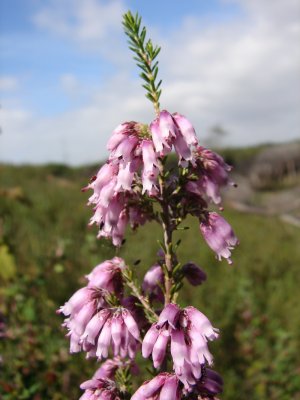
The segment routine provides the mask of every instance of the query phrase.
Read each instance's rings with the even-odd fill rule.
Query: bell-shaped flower
[[[198,140],[196,135],[195,130],[190,121],[184,116],[178,113],[174,113],[173,115],[173,119],[174,119],[181,133],[184,138],[187,145],[190,146],[195,146],[198,144]]]
[[[154,167],[158,167],[158,163],[157,156],[154,149],[153,145],[153,141],[149,139],[143,139],[141,143],[142,154],[143,162],[143,167],[144,171],[151,172],[153,172]]]
[[[235,184],[229,179],[229,173],[232,168],[227,164],[221,156],[216,153],[198,145],[193,152],[193,159],[191,171],[194,175],[198,176],[198,179],[190,181],[186,184],[186,190],[201,196],[205,196],[210,201],[218,205],[221,205],[221,189],[226,186]]]
[[[111,160],[118,159],[122,160],[126,163],[130,162],[135,156],[134,151],[139,141],[137,137],[132,135],[133,136],[126,137],[118,146],[112,154],[111,152],[110,158]]]
[[[105,379],[93,377],[93,378],[81,384],[80,387],[84,392],[84,393],[79,400],[119,400],[121,399],[119,390],[116,386],[115,382],[112,380],[107,378]]]
[[[161,286],[163,284],[164,280],[164,274],[160,265],[159,264],[155,264],[148,270],[144,277],[143,283],[142,284],[142,288],[144,293],[149,296],[150,301],[157,300],[161,302],[165,301],[164,300],[164,295]]]
[[[218,259],[221,260],[222,257],[226,259],[230,265],[232,263],[231,256],[231,252],[234,248],[239,243],[237,238],[234,233],[229,223],[221,216],[215,212],[209,212],[204,220],[201,221],[200,226],[200,230],[205,240],[211,249],[215,252]]]
[[[152,136],[153,141],[156,152],[161,156],[165,156],[166,155],[171,151],[172,147],[172,145],[169,137],[164,137],[163,133],[160,128],[160,123],[159,119],[155,119],[150,125],[150,129]]]
[[[182,386],[179,380],[175,374],[163,372],[158,375],[151,380],[144,383],[140,387],[134,394],[131,398],[131,400],[178,400],[182,398]]]
[[[114,152],[121,142],[126,139],[129,135],[133,133],[135,128],[136,124],[135,122],[126,122],[121,124],[120,124],[116,127],[111,136],[107,144],[107,148],[110,152]]]
[[[148,331],[145,336],[142,345],[142,354],[145,359],[152,355],[153,364],[155,368],[160,368],[164,360],[166,353],[168,344],[170,340],[170,332],[175,326],[178,320],[180,313],[180,309],[177,305],[173,304],[169,304],[164,308],[159,317],[158,322],[153,324]]]
[[[138,298],[132,295],[126,297],[121,300],[121,303],[124,308],[128,309],[136,322],[140,330],[144,328],[149,326],[149,323],[145,315],[144,310]]]
[[[162,327],[166,326],[168,328],[169,326],[175,329],[177,321],[178,321],[180,314],[180,309],[176,304],[170,303],[163,309],[159,316],[158,322],[158,326]]]
[[[162,366],[167,350],[168,344],[171,344],[170,348],[175,372],[178,377],[187,389],[196,383],[201,377],[203,365],[212,363],[212,357],[207,345],[208,341],[215,340],[218,336],[217,330],[213,328],[208,318],[194,307],[187,307],[182,310],[175,304],[169,304],[164,308],[159,317],[158,322],[153,324],[145,335],[142,345],[142,353],[143,357],[147,358],[152,355],[153,364],[156,369]]]
[[[122,357],[128,356],[133,359],[138,347],[138,343],[140,334],[138,326],[130,312],[130,311],[122,307],[115,309],[110,309],[108,314],[101,318],[101,312],[103,313],[108,310],[103,310],[94,316],[95,322],[91,320],[92,329],[87,325],[85,330],[81,337],[84,349],[88,349],[88,356],[96,356],[100,359],[108,356],[110,346],[111,345],[114,356],[120,355]],[[93,349],[89,349],[91,345],[93,345]]]
[[[88,205],[89,204],[97,204],[100,199],[102,189],[112,181],[117,175],[119,170],[118,166],[110,162],[107,162],[101,167],[96,176],[93,177],[88,185],[84,189],[83,187],[83,191],[90,189],[94,190],[94,192],[92,196],[90,196]]]
[[[177,329],[171,330],[171,353],[173,360],[175,373],[187,389],[190,385],[194,385],[201,376],[203,365],[212,363],[212,356],[208,349],[207,342],[218,338],[218,331],[213,327],[207,317],[195,308],[193,307],[186,307],[181,313]]]
[[[98,265],[86,276],[89,282],[88,285],[90,287],[98,287],[113,293],[117,295],[117,296],[121,294],[123,289],[122,271],[126,268],[125,261],[119,257],[115,257],[110,260],[107,260]]]
[[[130,191],[131,189],[133,179],[134,175],[134,170],[132,170],[130,162],[126,163],[123,162],[119,164],[119,170],[117,178],[117,182],[115,188],[116,191]]]
[[[143,188],[142,193],[148,192],[149,196],[156,196],[159,192],[158,185],[158,181],[157,179],[159,172],[158,168],[155,167],[152,172],[148,172],[144,170],[142,174],[142,178]]]
[[[174,140],[174,147],[176,152],[179,157],[179,162],[182,166],[186,167],[188,164],[184,162],[191,161],[193,157],[192,154],[190,147],[189,147],[184,139],[184,138],[180,132],[178,132],[175,139]]]

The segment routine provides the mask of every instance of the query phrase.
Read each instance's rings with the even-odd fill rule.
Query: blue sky
[[[205,142],[213,126],[220,125],[228,132],[224,145],[244,145],[267,141],[282,141],[299,137],[299,118],[300,101],[295,89],[299,81],[297,70],[300,64],[297,42],[299,38],[299,1],[287,0],[283,6],[281,0],[275,0],[271,9],[268,0],[170,0],[158,1],[126,0],[2,0],[0,7],[0,49],[1,57],[0,72],[1,124],[3,132],[0,138],[0,161],[41,163],[51,161],[75,163],[93,162],[106,156],[105,143],[112,129],[124,119],[140,119],[150,122],[153,117],[150,103],[145,100],[137,76],[138,72],[127,48],[121,25],[122,13],[128,9],[139,11],[153,39],[162,45],[161,62],[161,74],[163,78],[163,107],[184,113],[190,117]]]
[[[34,16],[48,3],[49,7],[56,2],[28,0],[2,0],[1,7],[1,52],[3,56],[1,64],[1,74],[18,76],[21,81],[22,89],[19,98],[21,102],[32,108],[41,115],[50,116],[74,106],[59,85],[59,80],[62,75],[71,73],[88,85],[103,81],[118,68],[116,64],[100,53],[100,43],[98,52],[81,49],[69,37],[62,40],[60,36],[41,29],[34,21]],[[184,16],[196,15],[200,18],[208,18],[212,23],[229,18],[241,11],[235,4],[226,4],[213,0],[209,1],[203,0],[175,1],[171,0],[163,1],[147,1],[135,0],[124,3],[125,9],[130,9],[134,12],[138,11],[143,16],[145,23],[153,25],[162,35],[169,34],[180,26]],[[126,38],[122,36],[120,45],[126,46]],[[132,75],[138,72],[132,63]],[[85,101],[84,95],[76,101]],[[120,13],[119,18],[121,23],[122,16]],[[130,55],[128,50],[128,60]]]

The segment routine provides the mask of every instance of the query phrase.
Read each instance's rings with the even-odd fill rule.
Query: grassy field
[[[94,167],[73,169],[62,166],[28,167],[16,167],[1,165],[0,170],[0,314],[0,398],[7,399],[59,400],[76,399],[80,397],[79,383],[89,378],[95,369],[94,360],[84,361],[84,355],[68,356],[68,343],[60,326],[62,319],[54,311],[69,298],[72,293],[84,283],[82,276],[87,273],[98,263],[114,255],[115,251],[108,242],[96,239],[96,228],[86,228],[91,211],[85,205],[88,194],[82,194],[80,188],[84,186],[94,171]],[[180,262],[192,260],[201,265],[208,275],[207,283],[198,288],[192,288],[186,284],[179,300],[182,305],[193,303],[210,318],[214,325],[222,330],[220,340],[212,344],[211,349],[215,357],[215,368],[224,376],[225,390],[221,398],[225,400],[283,400],[300,399],[300,317],[299,309],[300,297],[300,229],[279,221],[276,217],[266,217],[240,213],[232,210],[227,210],[224,215],[232,224],[241,243],[234,253],[233,266],[217,262],[213,254],[202,241],[196,221],[191,219],[186,224],[191,228],[182,234],[182,242],[179,250]],[[142,260],[139,266],[135,267],[139,277],[154,262],[160,236],[159,226],[148,224],[135,233],[128,232],[126,242],[119,254],[131,265],[137,258]]]

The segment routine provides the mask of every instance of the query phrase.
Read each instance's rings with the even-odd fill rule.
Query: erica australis
[[[86,285],[78,290],[58,311],[66,317],[63,324],[70,340],[70,352],[85,352],[88,358],[93,356],[101,363],[94,375],[80,386],[83,391],[82,400],[120,399],[145,400],[202,399],[215,399],[222,391],[223,382],[221,376],[210,368],[213,363],[213,357],[209,349],[209,342],[218,339],[219,332],[205,315],[204,310],[198,310],[192,306],[181,308],[177,301],[183,280],[194,286],[203,284],[207,278],[206,273],[192,261],[181,266],[176,253],[178,245],[173,243],[173,234],[189,214],[198,219],[200,230],[204,240],[220,261],[223,257],[231,264],[231,253],[238,241],[230,225],[221,215],[221,188],[233,184],[229,177],[231,167],[225,163],[221,156],[201,146],[192,123],[180,113],[160,109],[161,81],[157,80],[159,48],[146,39],[146,28],[141,26],[141,18],[128,12],[124,15],[123,24],[143,80],[147,98],[153,103],[155,114],[153,120],[148,122],[126,121],[118,125],[113,131],[107,145],[109,158],[83,190],[93,190],[88,202],[94,209],[89,223],[98,225],[98,237],[108,238],[117,248],[122,245],[127,225],[134,229],[150,220],[157,222],[161,227],[164,240],[157,252],[157,261],[148,269],[141,283],[136,281],[132,267],[119,257],[103,261],[86,276]],[[138,388],[131,376],[137,374],[136,356],[139,352],[151,363],[157,372]],[[171,152],[176,153],[178,168],[169,169],[166,161]],[[220,213],[208,210],[211,202],[220,207]]]

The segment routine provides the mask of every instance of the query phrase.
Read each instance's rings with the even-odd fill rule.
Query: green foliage
[[[0,338],[0,352],[2,359],[0,366],[0,398],[6,400],[39,400],[44,399],[63,400],[80,398],[79,384],[90,377],[96,369],[96,360],[84,361],[84,354],[69,356],[68,351],[69,344],[61,327],[62,317],[55,312],[85,281],[83,277],[98,263],[114,255],[115,251],[107,241],[96,239],[96,228],[88,229],[86,224],[93,211],[84,206],[89,195],[80,191],[93,173],[93,168],[72,169],[64,166],[28,167],[0,166],[0,248],[1,274],[5,265],[14,265],[9,276],[1,280],[0,297],[0,319],[5,323],[4,338]],[[206,314],[221,331],[220,339],[210,345],[215,358],[215,368],[223,375],[225,382],[225,393],[220,397],[224,400],[250,399],[255,400],[300,399],[300,318],[299,309],[300,295],[298,290],[300,279],[300,230],[275,218],[244,214],[229,210],[224,215],[232,224],[242,243],[233,255],[234,266],[216,260],[201,238],[197,221],[191,218],[182,225],[191,229],[178,231],[176,237],[180,262],[195,261],[207,272],[208,280],[198,288],[191,287],[184,279],[184,287],[178,300],[184,306],[192,303]],[[134,232],[128,231],[126,243],[119,253],[133,268],[136,276],[141,278],[146,269],[155,262],[155,255],[158,249],[157,239],[162,239],[159,226],[151,223]],[[142,373],[132,381],[133,387],[143,379]]]
[[[123,25],[125,33],[129,39],[128,43],[129,45],[129,49],[135,53],[134,59],[137,63],[137,65],[142,71],[139,76],[146,82],[142,85],[146,91],[146,96],[153,104],[156,112],[159,112],[159,100],[161,93],[160,87],[162,82],[160,79],[156,84],[158,72],[158,61],[155,61],[161,49],[159,46],[153,46],[151,39],[146,40],[146,29],[145,25],[141,30],[141,18],[137,13],[134,17],[129,10],[123,17]]]
[[[11,279],[15,276],[16,270],[15,262],[13,257],[10,253],[9,255],[8,247],[4,245],[0,245],[0,263],[1,267],[0,272],[0,282],[3,281],[5,282],[10,280]]]

